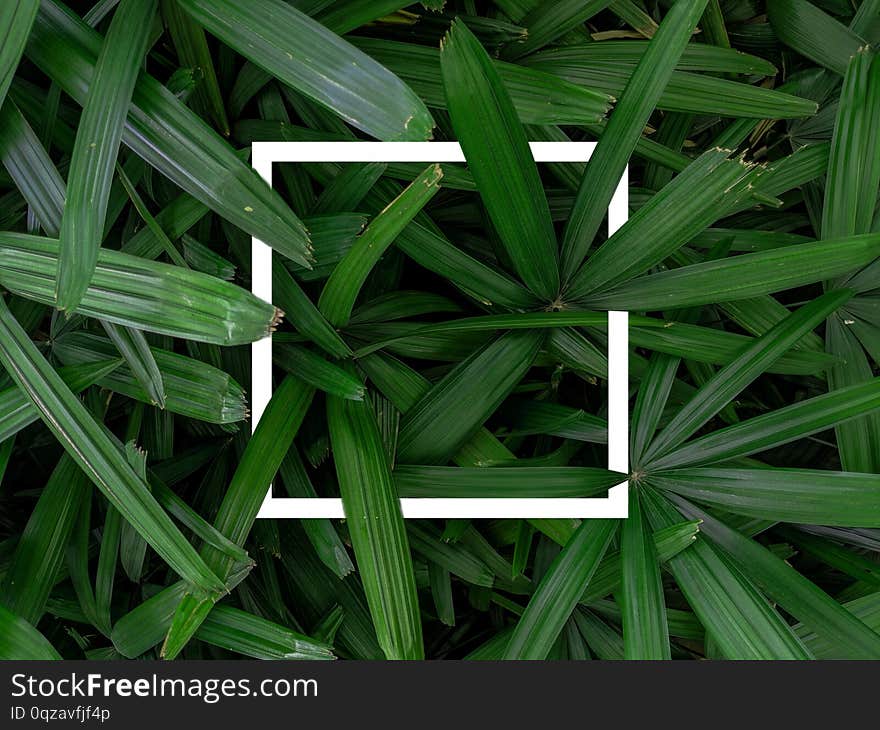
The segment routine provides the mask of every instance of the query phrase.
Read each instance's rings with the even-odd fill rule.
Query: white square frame
[[[628,483],[624,482],[609,489],[607,497],[559,498],[400,498],[404,518],[510,518],[533,519],[574,518],[626,518],[628,514]],[[272,165],[277,162],[384,162],[465,163],[465,157],[458,142],[313,142],[254,142],[252,148],[252,167],[269,185],[273,184]],[[628,474],[629,414],[628,357],[628,312],[610,310],[608,318],[608,469]],[[273,497],[271,484],[257,517],[291,519],[345,518],[340,498],[301,498]],[[252,375],[251,390],[252,428],[256,427],[272,395],[272,340],[270,336],[252,344]],[[595,142],[530,142],[535,162],[587,162],[595,147]],[[258,239],[252,237],[252,292],[266,301],[272,302],[272,249]],[[628,219],[628,167],[623,174],[608,209],[609,235],[619,229]]]

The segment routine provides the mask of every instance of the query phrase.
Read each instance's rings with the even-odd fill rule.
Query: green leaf
[[[315,392],[308,384],[289,374],[275,390],[240,459],[218,510],[214,523],[215,529],[229,541],[238,546],[244,545],[273,480],[307,413]],[[196,591],[187,591],[176,610],[162,649],[162,657],[172,659],[178,655],[210,612],[219,597]],[[225,581],[240,582],[253,567],[250,561],[243,565],[226,551],[207,544],[201,552],[207,564]]]
[[[880,636],[841,606],[820,588],[766,548],[720,521],[682,500],[676,500],[680,509],[702,520],[702,531],[728,553],[752,579],[756,581],[766,594],[817,634],[821,640],[831,642],[834,658],[859,659],[876,658],[880,652]],[[795,627],[795,631],[802,640],[805,635]],[[815,651],[810,642],[804,641],[810,651]]]
[[[354,570],[354,566],[344,545],[330,520],[326,519],[303,520],[302,526],[315,552],[323,564],[339,578],[344,578]],[[295,444],[288,452],[279,470],[281,481],[290,497],[317,498],[316,493]]]
[[[61,660],[61,656],[43,635],[27,621],[0,604],[0,660]]]
[[[546,345],[547,352],[561,363],[574,371],[604,378],[607,378],[607,357],[593,343],[577,330],[570,328],[552,329],[548,334]]]
[[[424,140],[429,138],[434,124],[429,112],[418,97],[398,79],[377,63],[320,24],[281,0],[255,0],[246,5],[230,0],[178,0],[184,10],[209,31],[263,69],[334,112],[352,125],[381,140]]]
[[[850,59],[843,83],[829,161],[821,228],[824,237],[871,232],[875,205],[869,201],[876,199],[880,185],[880,94],[876,91],[880,80],[880,61],[865,47]],[[829,383],[832,389],[863,382],[872,377],[872,369],[857,337],[858,331],[850,328],[848,318],[835,317],[828,321],[826,344],[828,351],[839,357],[841,361],[829,372]],[[872,416],[855,422],[841,425],[836,428],[841,463],[845,469],[853,471],[874,471],[877,463],[876,451],[880,442],[880,419]]]
[[[524,131],[520,125],[511,101],[489,57],[478,41],[462,22],[456,20],[445,37],[441,49],[441,71],[452,123],[493,224],[519,276],[530,289],[546,301],[552,301],[558,295],[559,283],[555,235],[541,182]]]
[[[332,645],[344,619],[345,613],[343,608],[337,604],[326,614],[316,626],[313,631],[316,640]]]
[[[717,46],[730,47],[730,41],[725,23],[723,11],[720,4],[720,0],[710,0],[704,13],[701,24],[706,37],[706,42]]]
[[[278,310],[240,287],[201,273],[128,255],[117,251],[102,248],[92,282],[76,312],[124,326],[199,341],[225,345],[246,344],[267,336],[277,323]],[[59,243],[53,239],[3,232],[0,236],[0,284],[19,295],[50,305],[55,305],[54,283],[58,267]]]
[[[335,658],[330,648],[318,640],[308,637],[261,617],[230,606],[219,605],[214,608],[196,633],[196,637],[202,641],[252,658],[271,660],[331,660]]]
[[[581,441],[596,443],[607,443],[607,421],[582,410],[551,402],[511,399],[501,410],[501,417],[508,420],[511,433],[517,436],[537,434],[544,434]]]
[[[165,406],[170,412],[208,422],[222,424],[243,421],[246,416],[246,402],[244,390],[229,374],[204,362],[151,346],[150,353],[155,362],[165,387]],[[53,340],[52,354],[64,364],[79,365],[102,362],[115,355],[116,351],[111,341],[96,334],[84,332],[67,332]],[[101,377],[97,382],[102,387],[146,404],[154,401],[126,364]]]
[[[289,319],[299,332],[334,357],[343,358],[350,356],[351,351],[335,329],[330,325],[315,305],[279,260],[273,256],[272,269],[273,296],[286,313],[290,312]]]
[[[134,91],[122,141],[148,163],[213,210],[294,261],[308,267],[310,259],[308,237],[305,228],[283,201],[236,153],[234,149],[156,80],[142,72]],[[84,103],[94,76],[96,60],[101,48],[101,36],[91,30],[64,6],[54,0],[42,3],[31,33],[26,52],[29,58],[79,103]]]
[[[183,260],[190,267],[196,270],[231,282],[235,277],[235,265],[189,235],[185,234],[181,240],[183,251]]]
[[[173,516],[207,544],[242,566],[253,564],[245,550],[227,538],[203,518],[188,505],[157,477],[155,473],[150,473],[149,478],[149,483],[156,500]]]
[[[334,2],[319,2],[323,6],[319,12],[314,13],[321,23],[340,35],[344,35],[361,26],[366,25],[385,16],[391,16],[397,11],[411,4],[401,0],[338,0]]]
[[[368,216],[351,213],[338,213],[309,216],[303,220],[309,228],[314,249],[315,263],[313,269],[305,269],[289,262],[285,262],[285,266],[292,271],[299,280],[304,281],[327,279],[335,267],[350,249],[356,238],[366,226]]]
[[[747,194],[755,176],[756,168],[739,159],[730,161],[728,151],[716,149],[703,154],[641,208],[597,250],[574,276],[564,295],[568,299],[582,299],[594,292],[606,290],[644,273],[662,261],[724,214],[725,209]]]
[[[789,469],[777,468],[753,469],[695,468],[664,471],[650,476],[651,483],[658,487],[706,504],[719,507],[731,512],[774,521],[855,527],[877,527],[880,523],[878,500],[880,493],[880,475],[812,469]]]
[[[470,661],[498,661],[502,659],[504,654],[505,648],[513,631],[513,627],[511,626],[502,629],[493,635],[489,639],[465,656],[464,659]]]
[[[209,117],[222,135],[228,136],[230,130],[222,94],[208,43],[203,29],[182,11],[176,0],[161,0],[161,13],[168,29],[177,54],[182,66],[192,68],[196,74],[196,85],[190,100],[193,107],[200,115]]]
[[[710,545],[705,538],[698,537],[694,544],[668,561],[667,565],[688,602],[707,632],[726,659],[809,659],[810,654],[792,631],[751,582],[726,558]],[[675,523],[679,518],[677,511],[667,500],[649,489],[642,489],[645,509],[652,526],[655,530]]]
[[[419,335],[417,331],[421,328],[419,324],[410,322],[393,322],[381,324],[356,326],[347,328],[347,334],[358,340],[374,342],[359,349],[356,353],[358,357],[384,348],[391,353],[406,358],[425,360],[435,360],[454,363],[459,362],[488,341],[490,336],[478,333],[472,333],[468,335],[457,335],[449,333]]]
[[[651,38],[657,30],[657,24],[641,7],[631,0],[615,0],[610,6],[610,11],[617,16],[620,20],[629,25],[638,33],[646,38]]]
[[[381,162],[366,163],[349,165],[342,169],[325,187],[321,194],[315,202],[311,212],[315,215],[330,213],[343,210],[355,210],[368,192],[387,170],[389,164]],[[316,254],[316,258],[320,261],[320,256]]]
[[[0,442],[5,442],[26,427],[40,418],[39,412],[29,397],[18,386],[13,386],[0,392]],[[74,393],[78,393],[106,377],[120,366],[121,360],[104,358],[90,363],[58,368],[56,372],[67,387]]]
[[[214,607],[214,599],[201,592],[186,592],[176,608],[167,634],[160,650],[160,657],[166,659],[173,659],[178,656],[189,640],[202,624]]]
[[[836,643],[836,637],[829,637],[823,633],[813,630],[802,622],[794,626],[796,632],[804,643],[817,659],[833,659],[842,658],[845,654],[841,652]],[[871,594],[843,603],[842,608],[871,629],[876,632],[880,625],[878,606],[880,606],[880,593],[871,593]],[[866,658],[875,659],[875,653]]]
[[[567,44],[542,51],[523,61],[530,66],[553,65],[559,72],[565,67],[575,73],[597,69],[613,71],[618,70],[623,66],[636,67],[649,46],[649,40],[622,40],[605,40],[598,42]],[[774,76],[777,72],[776,67],[765,59],[729,48],[707,43],[691,42],[683,50],[676,65],[677,71]],[[718,0],[710,0],[710,6]]]
[[[327,400],[327,418],[336,471],[354,552],[380,645],[387,659],[422,659],[424,655],[421,625],[411,558],[399,502],[392,480],[387,454],[380,436],[370,401],[352,401],[329,396]]]
[[[566,312],[530,312],[461,318],[445,322],[424,325],[407,334],[381,340],[365,347],[359,348],[355,353],[355,357],[363,357],[402,339],[439,334],[477,332],[496,330],[511,330],[548,328],[578,326],[606,326],[608,317],[606,312],[564,311]],[[645,327],[664,327],[663,322],[633,315],[630,325],[639,325]]]
[[[782,42],[822,66],[841,75],[845,73],[850,60],[866,42],[840,22],[807,0],[775,0],[767,5],[768,18],[776,34]]]
[[[444,296],[430,292],[416,291],[394,291],[372,299],[356,309],[350,320],[350,324],[355,324],[367,322],[384,322],[422,315],[453,312],[458,313],[462,312],[462,306],[448,298]]]
[[[871,261],[880,253],[880,233],[804,244],[704,262],[641,277],[619,286],[606,293],[590,295],[582,301],[583,306],[610,309],[628,309],[638,311],[658,309],[671,309],[738,300],[793,288],[851,272]]]
[[[48,597],[55,583],[64,560],[65,550],[84,498],[91,486],[87,477],[68,455],[63,455],[42,491],[24,529],[0,587],[2,602],[8,609],[35,626],[42,617]]]
[[[0,485],[3,485],[3,477],[6,476],[6,471],[9,467],[9,463],[12,459],[12,453],[15,449],[15,438],[14,436],[1,443],[0,444]]]
[[[102,322],[105,331],[125,361],[135,378],[146,393],[152,404],[164,409],[166,403],[166,394],[161,372],[144,334],[139,330],[121,327],[108,322]]]
[[[611,0],[553,0],[539,4],[520,21],[529,31],[525,41],[509,45],[504,50],[504,56],[509,59],[515,59],[529,54],[551,43],[571,30],[579,26],[611,4]]]
[[[587,606],[592,605],[598,600],[618,591],[622,580],[622,561],[620,552],[607,552],[600,563],[579,603]],[[687,521],[670,525],[652,533],[651,539],[658,558],[664,564],[677,554],[693,545],[699,531],[699,521]]]
[[[509,332],[479,350],[455,368],[406,412],[401,424],[398,442],[398,462],[405,463],[441,464],[448,460],[478,429],[500,404],[531,366],[544,338],[539,332]]]
[[[33,402],[44,422],[78,465],[83,469],[109,500],[179,575],[206,590],[224,592],[223,584],[204,562],[151,496],[146,485],[134,472],[121,452],[42,356],[11,314],[5,302],[0,301],[0,361],[16,383]]]
[[[837,238],[870,232],[880,180],[880,58],[866,47],[861,49],[850,59],[844,79],[832,141],[824,201],[821,234],[823,238]]]
[[[66,192],[64,181],[37,136],[11,98],[0,109],[0,159],[10,174],[17,188],[33,210],[35,216],[46,233],[53,236],[58,236]]]
[[[663,328],[652,327],[630,326],[630,342],[636,346],[697,362],[718,365],[727,365],[753,342],[749,337],[732,332],[675,321],[668,321]],[[768,366],[767,372],[785,374],[816,375],[832,367],[836,362],[833,355],[808,349],[797,349],[805,341],[818,339],[817,335],[812,335],[797,342],[794,347]],[[774,307],[773,312],[774,321],[766,322],[767,327],[761,327],[757,334],[764,334],[779,320],[774,317],[778,314],[784,319],[788,314],[788,310],[777,302],[778,308]],[[746,310],[746,300],[740,300],[731,304],[740,307],[729,314]],[[749,310],[749,314],[757,313],[757,307],[774,300],[766,298]],[[733,317],[738,324],[745,326],[744,317]]]
[[[356,299],[366,279],[383,254],[406,226],[438,191],[443,174],[440,166],[435,164],[427,168],[373,220],[334,269],[321,293],[318,305],[319,309],[331,324],[338,327],[344,326],[348,321]]]
[[[429,228],[418,219],[409,225],[395,242],[396,247],[421,266],[445,278],[486,305],[495,305],[517,310],[533,307],[538,303],[538,299],[524,287],[506,274],[463,252],[448,241],[435,227]]]
[[[579,608],[573,613],[573,619],[581,635],[597,658],[606,661],[619,661],[625,659],[625,650],[624,641],[619,632],[590,610]]]
[[[617,528],[617,522],[613,520],[591,519],[583,522],[553,562],[531,598],[523,614],[516,625],[504,653],[503,659],[546,659],[550,651],[587,587],[593,574],[606,551]]]
[[[428,568],[429,584],[437,616],[444,625],[455,626],[455,611],[451,577],[450,572],[436,563],[428,562]]]
[[[849,26],[850,30],[867,39],[869,42],[876,43],[878,39],[878,32],[880,32],[880,5],[877,0],[864,0],[859,6]]]
[[[98,621],[97,626],[105,635],[111,634],[112,619],[111,615],[114,583],[118,560],[121,529],[123,523],[119,512],[110,505],[107,511],[101,534],[101,539],[95,581],[95,600],[96,616]],[[138,475],[143,479],[145,475],[141,471]]]
[[[647,369],[642,378],[631,417],[630,448],[631,457],[637,471],[641,468],[645,453],[660,426],[675,378],[681,362],[680,358],[658,352],[652,356]]]
[[[625,659],[646,660],[670,659],[669,630],[658,555],[641,510],[638,486],[629,486],[629,513],[621,525],[621,583],[620,596],[625,655]]]
[[[688,71],[674,70],[651,106],[665,111],[740,118],[756,120],[766,117],[777,118],[809,117],[817,113],[817,104],[813,101],[781,91]],[[564,47],[527,58],[522,61],[528,68],[554,75],[572,84],[619,98],[634,75],[634,66],[614,61],[606,63],[590,61],[585,63],[569,62],[564,55],[569,52]],[[576,58],[580,53],[580,47],[574,45],[572,53]],[[636,149],[644,146],[645,141],[642,137],[636,144]],[[680,67],[687,67],[680,61],[687,55],[687,48],[679,59]],[[588,44],[601,47],[605,42]],[[703,67],[718,65],[702,63]]]
[[[817,433],[872,411],[880,405],[880,377],[868,382],[839,389],[826,394],[807,399],[752,418],[693,440],[667,455],[653,462],[652,469],[657,470],[714,463],[749,455]]]
[[[209,208],[184,192],[152,217],[154,222],[161,228],[165,235],[161,237],[157,235],[155,228],[150,225],[143,227],[124,243],[121,250],[125,253],[142,258],[157,259],[165,249],[165,239],[178,239],[208,214]]]
[[[800,148],[791,154],[768,164],[765,170],[756,180],[754,191],[758,195],[772,198],[781,196],[785,193],[821,177],[827,171],[830,145],[823,141]],[[745,209],[749,206],[749,202],[742,202],[738,208]]]
[[[363,400],[365,389],[362,382],[342,368],[329,362],[314,352],[305,348],[289,345],[281,345],[274,349],[276,359],[282,368],[295,375],[319,390],[344,398],[355,400]]]
[[[442,537],[444,541],[465,547],[477,558],[485,564],[495,575],[495,584],[499,589],[518,594],[526,594],[530,592],[532,587],[529,581],[523,577],[513,576],[513,565],[493,547],[492,543],[467,520],[462,520],[465,524],[454,540],[448,535],[449,521]]]
[[[521,122],[525,124],[578,124],[597,123],[603,120],[611,105],[612,97],[542,71],[493,59],[493,63]],[[388,68],[412,87],[429,106],[442,109],[447,108],[447,101],[440,73],[440,53],[438,48],[365,37],[352,37],[352,43]]]
[[[67,571],[79,606],[86,623],[92,624],[104,635],[109,629],[107,617],[99,615],[90,572],[90,544],[92,497],[93,490],[87,490],[66,552]]]
[[[826,327],[826,344],[828,351],[838,356],[840,360],[829,372],[829,389],[834,390],[869,382],[873,376],[873,371],[864,350],[850,327],[841,320],[847,316],[839,314],[828,319]],[[835,428],[841,465],[845,470],[860,472],[873,472],[880,463],[877,451],[880,446],[880,417],[875,413],[855,421],[840,424]]]
[[[288,522],[282,532],[283,541],[282,546],[290,553],[298,556],[295,561],[287,559],[283,561],[285,572],[295,595],[300,596],[301,606],[315,623],[321,621],[338,605],[342,607],[344,615],[334,646],[348,657],[367,659],[382,659],[385,655],[379,646],[363,589],[357,576],[351,576],[343,581],[323,565],[313,551],[309,549],[309,542],[302,530],[293,527],[294,523]]]
[[[3,42],[0,46],[0,107],[2,107],[27,41],[30,30],[38,11],[40,4],[39,0],[9,0],[0,9],[0,27],[5,28]]]
[[[431,383],[418,373],[399,361],[391,358],[375,354],[362,359],[359,363],[381,393],[402,413],[407,412],[431,391]],[[486,429],[482,428],[454,455],[453,460],[461,466],[480,466],[491,462],[515,459],[515,456]]]
[[[780,322],[746,348],[729,364],[721,369],[699,389],[690,402],[684,405],[648,447],[644,459],[648,469],[653,458],[661,457],[682,444],[715,416],[744,389],[766,371],[769,364],[791,347],[846,302],[853,293],[848,290],[830,292],[810,302]]]
[[[117,164],[117,174],[123,186],[135,209],[147,225],[165,253],[174,264],[182,268],[189,268],[183,257],[150,212],[135,186],[128,177],[123,169]]]
[[[56,305],[59,309],[71,311],[77,309],[92,279],[104,230],[107,207],[114,168],[133,91],[150,39],[152,23],[157,7],[157,0],[121,0],[115,12],[96,63],[78,128],[68,176],[68,190],[61,227]]]
[[[214,522],[215,528],[229,540],[240,546],[244,544],[271,483],[307,414],[315,392],[307,383],[289,374],[278,385],[237,464],[230,483],[225,492]],[[228,575],[233,566],[233,560],[210,548],[205,551],[206,560],[219,572]]]
[[[597,232],[626,165],[656,103],[705,8],[707,0],[682,0],[671,7],[632,75],[606,126],[606,130],[593,153],[579,188],[572,212],[566,226],[562,247],[562,274],[564,282],[569,280],[583,262]]]
[[[410,521],[407,525],[408,539],[413,550],[432,563],[438,564],[467,583],[478,586],[491,587],[495,583],[492,570],[459,543],[450,543],[441,539],[441,532],[426,522]]]
[[[171,623],[176,607],[182,599],[187,586],[185,582],[179,581],[148,598],[118,620],[112,628],[111,639],[115,649],[122,655],[128,658],[134,658],[143,654],[163,640]]]
[[[599,495],[626,479],[625,475],[594,467],[474,467],[416,466],[399,465],[394,471],[394,480],[398,493],[404,497],[452,497],[456,498],[467,497],[585,497]]]
[[[775,530],[796,548],[845,574],[849,575],[859,581],[874,585],[880,584],[880,573],[875,562],[868,557],[836,543],[830,540],[793,527],[776,526]]]

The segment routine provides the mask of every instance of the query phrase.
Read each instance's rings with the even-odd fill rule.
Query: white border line
[[[625,482],[610,489],[606,498],[400,498],[404,518],[626,518],[628,514],[628,486]],[[278,162],[466,162],[460,146],[457,142],[254,142],[252,148],[252,166],[272,186],[272,164]],[[608,382],[609,396],[608,469],[628,474],[629,422],[628,345],[628,312],[608,312]],[[342,502],[337,498],[275,498],[271,485],[257,517],[289,519],[344,518]],[[272,338],[268,337],[252,344],[252,380],[251,384],[252,428],[256,427],[272,395]],[[587,162],[596,146],[594,142],[530,142],[532,153],[536,162]],[[252,292],[266,301],[272,302],[272,253],[270,247],[253,237],[252,242]],[[608,208],[609,234],[620,228],[628,219],[628,171],[625,171]]]

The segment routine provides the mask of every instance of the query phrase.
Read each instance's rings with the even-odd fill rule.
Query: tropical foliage
[[[426,0],[422,3],[307,0],[4,0],[0,13],[0,658],[192,658],[749,659],[880,658],[880,57],[880,3],[876,0]],[[279,164],[272,189],[249,167],[249,146],[259,140],[431,140],[459,140],[468,164]],[[628,520],[403,520],[397,497],[597,497],[628,479]],[[630,474],[607,470],[607,309],[630,310]],[[282,496],[341,496],[346,520],[256,520],[268,487]],[[253,435],[248,421],[249,343],[274,336],[275,392]],[[597,141],[590,163],[534,163],[528,141]],[[272,246],[274,299],[265,303],[250,293],[250,236]],[[609,236],[605,219],[618,182],[628,168],[630,218]]]

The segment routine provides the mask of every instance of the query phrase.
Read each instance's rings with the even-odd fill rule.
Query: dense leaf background
[[[880,658],[880,57],[880,3],[876,0],[434,0],[421,3],[307,0],[5,0],[0,12],[0,658],[196,658],[745,659]],[[592,496],[629,477],[628,520],[402,520],[398,496]],[[249,168],[252,141],[460,140],[469,164],[278,164],[273,191]],[[606,309],[631,310],[631,474],[606,470]],[[256,521],[269,482],[281,496],[342,496],[346,520]],[[276,393],[253,436],[248,421],[249,343],[271,334],[276,342]],[[533,163],[527,141],[598,140],[590,164]],[[274,247],[272,304],[250,295],[250,236]],[[605,220],[609,200],[628,165],[630,220],[609,237]]]

